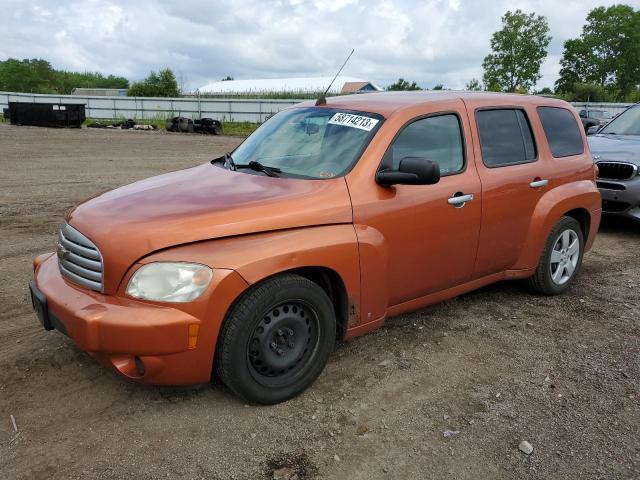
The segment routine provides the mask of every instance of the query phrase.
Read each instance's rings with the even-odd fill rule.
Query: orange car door
[[[522,107],[501,106],[480,107],[470,112],[478,146],[477,157],[477,168],[482,184],[483,207],[482,226],[474,275],[476,278],[510,269],[515,265],[522,252],[534,210],[541,197],[547,189],[550,179],[548,165],[540,158],[531,119],[536,119],[535,109],[528,110]]]
[[[354,223],[380,232],[386,255],[385,278],[389,307],[466,282],[471,276],[476,255],[481,217],[480,181],[474,164],[465,109],[462,101],[450,102],[454,108],[450,111],[439,112],[411,119],[401,128],[384,155],[381,163],[387,168],[396,168],[403,157],[420,157],[439,163],[442,179],[435,185],[396,185],[386,188],[379,186],[372,180],[372,185],[365,191],[355,188],[352,192]],[[362,277],[364,282],[377,280]]]

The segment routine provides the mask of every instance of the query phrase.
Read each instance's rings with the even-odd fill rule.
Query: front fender
[[[531,218],[526,242],[519,259],[513,269],[520,270],[534,269],[538,265],[539,259],[550,232],[561,217],[572,210],[583,209],[589,213],[590,219],[590,229],[588,238],[584,238],[588,250],[599,227],[601,203],[600,194],[593,180],[583,180],[565,184],[551,189],[541,197]]]
[[[245,235],[205,241],[174,247],[145,257],[139,263],[148,263],[154,261],[181,261],[202,263],[216,269],[231,270],[237,272],[250,286],[270,276],[290,270],[306,267],[321,267],[331,269],[340,276],[346,289],[349,303],[360,313],[360,279],[358,241],[352,224],[333,225],[299,228]],[[215,303],[215,291],[212,298]]]

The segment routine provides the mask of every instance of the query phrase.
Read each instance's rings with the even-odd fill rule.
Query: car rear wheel
[[[572,284],[582,264],[584,244],[584,237],[579,223],[571,217],[563,217],[554,227],[548,238],[535,273],[529,280],[529,284],[534,290],[547,295],[557,295],[565,292]]]
[[[285,401],[299,394],[312,384],[322,371],[333,348],[336,330],[336,321],[332,303],[324,291],[315,283],[299,275],[285,274],[269,279],[255,286],[242,296],[229,312],[222,329],[216,356],[216,369],[219,377],[234,393],[251,402],[263,404],[273,404]]]

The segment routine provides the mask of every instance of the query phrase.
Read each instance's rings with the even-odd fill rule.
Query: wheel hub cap
[[[280,377],[293,374],[303,365],[313,346],[313,342],[317,336],[317,324],[310,309],[298,302],[288,302],[274,308],[263,317],[254,330],[249,345],[248,358],[251,366],[256,374],[265,377]]]
[[[560,233],[556,239],[553,249],[551,253],[550,266],[552,281],[559,285],[565,284],[573,277],[580,257],[580,245],[577,233],[573,230],[569,229]]]

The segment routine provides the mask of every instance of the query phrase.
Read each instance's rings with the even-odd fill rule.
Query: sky
[[[441,82],[448,88],[462,88],[472,78],[482,78],[482,59],[490,52],[490,35],[501,27],[501,16],[508,10],[518,9],[546,16],[552,39],[537,88],[551,87],[558,76],[564,40],[579,36],[587,14],[592,8],[621,2],[601,0],[539,0],[535,1],[501,0],[272,0],[179,0],[51,0],[47,1],[0,0],[0,58],[44,58],[56,68],[77,71],[91,71],[124,76],[133,81],[146,77],[150,71],[168,67],[174,71],[182,87],[190,91],[229,75],[237,79],[317,76],[333,76],[352,48],[356,51],[342,74],[362,78],[385,87],[400,76],[428,89]],[[640,9],[640,0],[626,0],[628,4]]]

